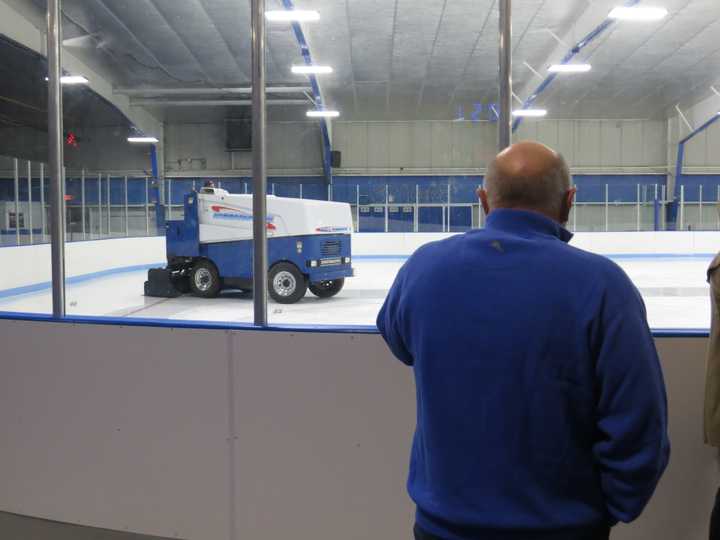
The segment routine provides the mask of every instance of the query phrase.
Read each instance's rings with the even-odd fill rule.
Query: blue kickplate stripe
[[[256,326],[252,323],[243,323],[144,318],[127,318],[92,316],[70,316],[60,319],[55,319],[52,315],[15,312],[0,312],[0,320],[15,320],[33,322],[47,322],[67,324],[84,324],[141,327],[152,327],[184,329],[219,330],[223,331],[234,330],[273,332],[366,334],[380,334],[375,326],[361,325],[318,325],[308,324]],[[710,335],[708,329],[661,329],[652,331],[652,335],[657,338],[706,338]]]
[[[68,316],[58,319],[48,314],[25,313],[19,312],[0,312],[0,320],[15,320],[33,322],[49,322],[67,324],[81,324],[104,325],[132,327],[156,327],[182,329],[226,330],[242,330],[280,332],[317,333],[379,334],[376,326],[360,325],[326,325],[312,324],[274,325],[264,327],[249,323],[185,320],[130,317],[126,318],[97,316]]]
[[[72,285],[86,282],[105,277],[132,272],[147,270],[151,268],[166,266],[164,262],[159,262],[154,264],[150,264],[122,267],[66,278],[66,284]],[[51,289],[52,282],[42,282],[39,283],[0,291],[0,299],[15,296],[40,292]]]

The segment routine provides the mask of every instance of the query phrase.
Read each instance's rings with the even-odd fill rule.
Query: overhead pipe
[[[327,185],[332,185],[332,164],[331,160],[332,148],[330,138],[329,124],[327,118],[320,118],[320,125],[323,150],[323,171]],[[292,27],[302,55],[306,65],[313,65],[312,58],[308,44],[301,26],[299,22],[292,22]],[[324,110],[324,103],[316,74],[308,74],[316,110]],[[282,0],[285,9],[291,11],[295,9],[292,0]]]
[[[251,106],[254,102],[251,100],[173,100],[149,99],[133,99],[130,103],[134,106],[142,106],[146,107],[159,106],[170,106],[174,107],[193,106]],[[273,100],[266,100],[267,105],[307,105],[311,102],[306,99],[281,99]]]
[[[117,88],[113,90],[114,94],[130,96],[151,96],[174,95],[212,95],[235,94],[252,94],[252,87],[226,87],[224,88],[121,88]],[[307,86],[280,86],[266,88],[266,93],[279,94],[305,93],[313,89]]]
[[[616,23],[615,19],[606,18],[601,24],[590,32],[573,46],[566,54],[559,63],[562,65],[570,63],[584,48],[605,32],[605,31]],[[550,73],[529,97],[524,102],[523,109],[531,108],[543,92],[554,82],[559,73]],[[517,117],[514,122],[513,127],[513,131],[517,130],[523,121],[523,117]],[[625,2],[624,7],[631,7],[638,4],[642,0],[629,0]]]

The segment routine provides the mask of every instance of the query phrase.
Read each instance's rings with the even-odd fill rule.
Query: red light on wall
[[[73,132],[69,132],[66,136],[65,141],[68,146],[77,147],[78,147],[78,141],[76,136]]]
[[[75,198],[71,195],[65,195],[64,198],[65,201],[71,201]]]

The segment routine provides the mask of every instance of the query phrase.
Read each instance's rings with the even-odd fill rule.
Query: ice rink
[[[227,291],[215,299],[202,299],[190,296],[173,299],[148,298],[143,296],[143,283],[146,278],[146,270],[135,270],[69,284],[67,288],[68,314],[77,315],[129,317],[231,322],[251,322],[253,310],[252,295]],[[654,257],[656,256],[611,256],[624,269],[639,289],[647,305],[649,324],[654,329],[705,329],[709,327],[710,307],[705,272],[711,257],[707,255]],[[356,277],[347,280],[344,290],[335,298],[320,300],[310,293],[299,303],[292,305],[269,304],[269,317],[272,324],[374,325],[376,315],[391,284],[405,258],[355,257]],[[0,311],[47,313],[51,312],[51,297],[49,289],[32,293],[0,298]]]

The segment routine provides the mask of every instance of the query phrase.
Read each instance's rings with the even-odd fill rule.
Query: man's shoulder
[[[436,240],[425,243],[418,247],[410,257],[410,259],[432,259],[443,254],[455,252],[454,251],[462,240],[464,234],[459,234],[437,240]]]
[[[632,281],[620,265],[606,256],[590,252],[569,244],[565,244],[564,249],[568,256],[574,260],[578,269],[586,275],[590,275],[599,280],[607,284],[618,287],[629,287],[634,288]]]

